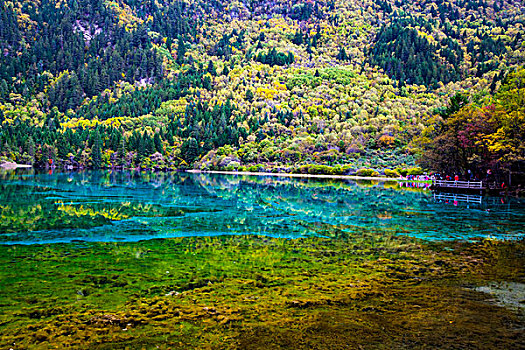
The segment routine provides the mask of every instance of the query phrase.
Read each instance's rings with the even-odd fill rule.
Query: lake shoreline
[[[403,178],[373,177],[360,176],[348,175],[335,175],[313,174],[282,173],[277,173],[240,171],[214,171],[210,170],[208,171],[192,169],[193,170],[186,170],[186,172],[191,173],[208,173],[212,174],[235,175],[258,176],[288,177],[301,178],[333,179],[342,180],[373,180],[386,182],[391,181],[403,182],[407,181],[412,182],[427,183],[431,183],[430,179],[426,181],[416,180],[408,180]]]
[[[13,163],[15,162],[1,162],[0,164],[0,168],[7,169],[26,168],[32,168],[32,165]]]

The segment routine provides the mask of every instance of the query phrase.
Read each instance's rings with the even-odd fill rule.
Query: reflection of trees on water
[[[207,188],[209,192],[218,195],[222,198],[233,199],[244,204],[248,208],[259,206],[291,220],[296,226],[303,227],[302,234],[310,234],[314,233],[326,235],[328,228],[332,228],[331,232],[344,231],[350,231],[367,227],[378,228],[385,226],[385,222],[395,217],[408,206],[418,202],[428,196],[423,192],[401,192],[389,182],[390,188],[381,182],[366,181],[361,183],[337,181],[267,177],[231,177],[225,176],[217,177],[202,174],[197,178],[201,186]]]
[[[0,173],[1,216],[0,233],[12,235],[2,237],[3,241],[23,240],[48,241],[59,235],[63,241],[74,239],[109,240],[134,240],[158,237],[233,234],[261,234],[274,236],[297,237],[315,234],[331,236],[360,232],[365,229],[387,234],[403,234],[436,239],[517,234],[524,222],[523,203],[519,202],[502,214],[499,207],[492,211],[481,209],[472,211],[472,207],[451,206],[435,200],[427,190],[414,188],[400,188],[396,182],[351,181],[179,173],[97,172],[38,174],[27,172]]]

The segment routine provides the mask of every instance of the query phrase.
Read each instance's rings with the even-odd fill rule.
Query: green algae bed
[[[479,240],[467,242],[429,243],[410,238],[377,234],[370,230],[336,239],[318,238],[283,239],[254,236],[226,236],[161,239],[129,243],[96,243],[76,242],[65,244],[0,246],[0,349],[41,349],[68,348],[91,349],[285,349],[401,349],[424,348],[476,349],[516,349],[525,347],[525,323],[522,299],[509,307],[495,300],[493,295],[480,291],[501,282],[523,285],[525,278],[525,240],[503,241]]]

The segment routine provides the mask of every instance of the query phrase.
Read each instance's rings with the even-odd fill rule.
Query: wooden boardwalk
[[[436,180],[432,181],[431,189],[437,191],[445,192],[462,193],[476,193],[482,195],[487,191],[487,187],[485,187],[482,181],[456,181]]]

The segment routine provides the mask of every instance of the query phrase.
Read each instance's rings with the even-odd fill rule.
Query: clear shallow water
[[[361,232],[365,230],[410,236],[430,240],[465,240],[481,237],[490,237],[498,239],[514,239],[525,235],[525,201],[512,198],[484,198],[473,196],[468,198],[436,197],[428,190],[401,186],[394,182],[380,182],[324,181],[309,179],[180,173],[166,174],[117,172],[47,173],[35,173],[31,170],[18,169],[17,171],[0,173],[0,244],[28,244],[82,241],[136,241],[146,239],[189,236],[209,236],[229,234],[253,234],[291,238],[315,235],[336,237],[341,234]]]

